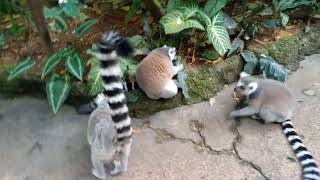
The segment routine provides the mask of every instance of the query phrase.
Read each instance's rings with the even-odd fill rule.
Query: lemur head
[[[163,47],[157,49],[160,51],[160,52],[165,54],[168,55],[171,61],[175,59],[176,55],[176,48],[164,45]]]
[[[240,74],[240,78],[235,88],[234,87],[234,92],[245,96],[249,96],[250,95],[256,91],[258,87],[258,83],[255,78],[254,78],[248,74],[244,72],[241,72]]]

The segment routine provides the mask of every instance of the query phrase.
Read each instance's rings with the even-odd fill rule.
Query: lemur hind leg
[[[178,88],[174,81],[175,80],[168,80],[166,83],[165,87],[164,87],[160,96],[162,98],[171,98],[177,94],[178,92]]]

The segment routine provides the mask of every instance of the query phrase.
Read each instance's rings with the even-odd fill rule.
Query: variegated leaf
[[[23,73],[27,70],[29,69],[37,63],[30,57],[26,57],[25,59],[18,64],[16,66],[10,73],[7,79],[8,80],[13,80],[11,79],[15,78]]]
[[[67,68],[68,72],[75,76],[76,77],[80,80],[82,81],[82,80],[84,69],[85,64],[83,59],[82,59],[78,53],[74,53],[74,55],[72,56],[68,56],[67,61],[66,59],[65,65]]]
[[[88,84],[90,88],[89,93],[89,95],[94,96],[101,92],[102,88],[101,78],[100,71],[100,66],[98,60],[97,60],[93,58],[91,60],[91,68],[88,75]]]
[[[96,19],[91,19],[86,21],[80,25],[76,27],[75,31],[77,38],[78,38],[84,35],[92,26],[98,22],[98,20]]]
[[[223,25],[224,22],[223,17],[223,13],[220,11],[219,13],[215,15],[212,19],[211,25],[209,26],[207,26],[207,32],[209,41],[213,44],[214,47],[221,56],[223,56],[231,47],[231,45],[229,35],[226,29]]]
[[[204,28],[202,24],[197,20],[196,19],[192,19],[196,14],[196,13],[198,10],[194,8],[183,8],[181,9],[172,11],[161,18],[160,22],[164,27],[165,33],[168,34],[177,33],[183,30],[190,28],[195,28],[199,29],[204,30]]]
[[[66,99],[67,98],[70,91],[70,79],[68,75],[61,76],[56,74],[54,74],[46,84],[46,89],[47,97],[49,104],[52,109],[52,111],[56,114],[59,109]]]

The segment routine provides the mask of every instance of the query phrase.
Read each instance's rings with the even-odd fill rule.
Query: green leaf
[[[70,79],[68,75],[61,76],[56,74],[54,74],[46,84],[46,89],[47,97],[49,104],[52,109],[52,111],[56,114],[59,109],[66,99],[67,98],[70,91]]]
[[[281,65],[276,62],[271,56],[262,56],[260,59],[260,68],[266,78],[269,78],[277,80],[283,82],[285,81],[287,74],[289,71],[289,70],[285,68]]]
[[[123,75],[127,74],[125,75],[135,76],[138,63],[138,62],[133,59],[134,58],[129,58],[119,57],[119,62],[121,69],[123,73]]]
[[[208,49],[204,50],[204,57],[208,59],[215,59],[221,56],[216,52],[218,51],[214,50],[206,50]]]
[[[128,12],[125,18],[125,23],[128,23],[137,12],[138,11],[141,4],[142,3],[141,0],[132,0],[132,3]]]
[[[175,10],[181,8],[183,6],[192,6],[196,5],[197,2],[194,0],[169,0],[167,4],[166,11],[167,13],[173,10]]]
[[[66,61],[65,65],[67,68],[68,72],[75,76],[76,77],[81,81],[82,81],[83,74],[84,70],[85,63],[83,59],[82,59],[78,53],[76,53],[72,56],[68,56],[67,60]]]
[[[0,46],[4,46],[6,42],[5,41],[5,34],[1,32],[0,33]]]
[[[75,28],[75,32],[77,37],[78,38],[82,36],[95,24],[99,21],[96,19],[90,19],[92,20],[88,20],[83,23]]]
[[[197,20],[191,18],[194,18],[198,10],[194,8],[182,8],[184,9],[176,10],[172,11],[161,18],[160,22],[163,26],[166,34],[178,33],[179,32],[186,29],[191,28],[195,28],[199,29],[204,30],[204,28],[202,24]]]
[[[283,13],[280,13],[281,19],[281,23],[284,28],[288,23],[289,21],[289,16]]]
[[[227,31],[223,25],[224,19],[223,21],[223,16],[222,12],[219,12],[217,15],[212,18],[212,23],[211,25],[207,27],[207,32],[209,40],[220,55],[223,56],[231,47],[231,45],[229,35]]]
[[[59,7],[48,8],[45,6],[43,10],[44,16],[47,18],[51,18],[55,19],[56,17],[60,16],[60,15],[63,11],[63,9]]]
[[[231,47],[227,55],[229,57],[239,50],[241,51],[239,52],[242,52],[244,48],[244,43],[242,39],[241,41],[241,39],[237,37],[238,38],[235,38],[231,45]]]
[[[42,74],[41,78],[44,78],[58,63],[64,58],[72,54],[73,53],[71,48],[69,46],[65,46],[67,47],[61,49],[57,52],[53,54],[49,57],[44,65],[42,70]]]
[[[133,90],[128,92],[127,99],[129,103],[133,103],[137,102],[139,98],[143,95],[143,92],[139,89],[135,89]]]
[[[90,96],[94,96],[101,92],[102,88],[101,78],[100,71],[100,62],[94,58],[92,58],[91,61],[91,68],[88,75],[88,84],[90,88],[89,93]]]
[[[54,21],[48,25],[49,29],[53,30],[54,31],[61,32],[68,29],[69,26],[68,25],[64,19],[60,16],[56,16],[54,19]]]
[[[138,48],[142,48],[144,47],[149,48],[150,45],[148,44],[142,36],[138,35],[135,35],[131,37],[130,36],[129,40],[131,43],[133,47]]]
[[[308,6],[316,4],[317,0],[273,0],[273,2],[276,8],[279,12],[282,12],[290,9],[294,9],[298,7],[299,6],[304,5]]]
[[[23,58],[25,59],[23,60],[18,64],[16,66],[10,73],[7,79],[8,80],[13,80],[11,79],[15,78],[20,75],[24,72],[29,69],[37,63],[30,57],[25,57],[27,58]]]
[[[246,62],[247,62],[244,68],[244,71],[249,74],[252,74],[256,66],[257,66],[258,60],[253,52],[245,50],[244,51],[240,53]]]
[[[86,5],[85,5],[81,3],[69,1],[68,2],[61,5],[64,13],[68,16],[72,18],[76,18],[78,17],[82,20],[84,20],[86,17],[87,16],[83,13],[81,11],[82,8],[86,8]]]
[[[217,14],[223,7],[225,7],[226,4],[228,0],[208,0],[204,8],[204,12],[211,18]]]

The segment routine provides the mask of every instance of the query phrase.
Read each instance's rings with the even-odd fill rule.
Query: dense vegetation
[[[36,49],[28,49],[19,53],[19,60],[8,77],[9,81],[20,76],[38,65],[41,72],[40,78],[46,81],[46,92],[49,104],[55,114],[68,96],[71,88],[71,82],[78,81],[88,84],[88,93],[93,96],[101,90],[100,77],[98,68],[99,64],[95,57],[96,47],[95,43],[103,31],[114,29],[122,31],[130,36],[130,40],[136,49],[134,56],[130,59],[120,59],[121,66],[123,71],[123,79],[129,84],[128,102],[136,102],[143,93],[134,86],[135,68],[141,58],[154,48],[166,45],[177,47],[179,55],[184,63],[195,65],[206,63],[215,64],[230,56],[239,53],[247,63],[244,67],[244,71],[252,73],[258,69],[268,78],[284,81],[288,71],[273,58],[262,54],[258,57],[246,47],[255,43],[262,44],[275,38],[274,31],[280,28],[303,27],[306,33],[310,30],[310,22],[314,19],[320,18],[320,0],[273,0],[272,2],[260,0],[248,0],[244,1],[228,0],[135,0],[128,1],[118,0],[91,1],[87,0],[43,0],[40,4],[33,0],[22,1],[14,0],[1,0],[0,5],[1,20],[0,33],[0,48],[5,51],[16,47],[11,44],[24,43],[32,44],[40,36],[42,40],[43,47],[41,52],[32,53]],[[185,73],[179,73],[178,79],[182,86],[184,98],[188,98],[188,88],[184,82],[187,77]],[[109,19],[117,19],[117,15],[119,20],[115,22]]]

